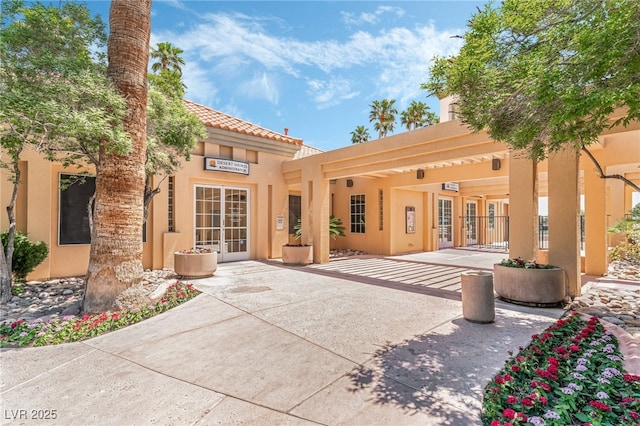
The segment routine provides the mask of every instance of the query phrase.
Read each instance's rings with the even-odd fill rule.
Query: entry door
[[[478,221],[477,212],[477,201],[467,201],[466,206],[466,230],[467,246],[477,244]]]
[[[439,244],[440,248],[453,247],[453,199],[449,198],[438,198],[438,213],[439,235]]]
[[[210,247],[218,252],[218,261],[223,262],[249,259],[249,189],[217,186],[211,186],[197,185],[195,189],[195,247]]]

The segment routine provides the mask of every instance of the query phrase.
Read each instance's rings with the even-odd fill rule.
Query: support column
[[[318,178],[313,180],[313,208],[312,213],[314,252],[314,263],[329,263],[330,247],[329,225],[330,209],[330,185],[328,179]]]
[[[319,165],[316,170],[309,167],[303,167],[301,183],[301,219],[302,231],[301,244],[313,245],[313,253],[314,263],[329,263],[330,242],[329,238],[330,194],[329,180],[323,178]]]
[[[589,167],[584,167],[584,174],[585,214],[585,235],[589,237],[585,237],[585,274],[600,276],[606,274],[608,266],[607,263],[608,253],[607,246],[606,205],[605,180],[599,177],[597,173]]]
[[[564,269],[567,274],[568,288],[569,295],[573,298],[581,295],[580,262],[580,210],[578,181],[579,169],[579,155],[574,149],[568,148],[559,152],[550,154],[548,162],[549,228],[549,263]]]
[[[526,157],[526,153],[522,151],[511,151],[509,162],[509,256],[513,258],[520,257],[526,260],[537,259],[539,243],[538,204],[538,194],[537,163]]]

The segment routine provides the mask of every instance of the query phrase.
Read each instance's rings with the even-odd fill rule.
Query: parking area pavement
[[[214,277],[192,281],[204,294],[163,314],[121,330],[83,342],[41,348],[1,349],[0,389],[2,424],[40,424],[44,423],[69,425],[144,424],[215,424],[436,425],[478,425],[483,388],[504,363],[510,350],[516,350],[563,314],[563,310],[519,307],[496,301],[496,322],[489,324],[470,323],[462,317],[459,287],[455,282],[460,269],[489,268],[493,260],[488,254],[440,251],[436,260],[412,255],[389,257],[362,257],[332,261],[326,265],[287,267],[276,262],[246,261],[220,264]]]

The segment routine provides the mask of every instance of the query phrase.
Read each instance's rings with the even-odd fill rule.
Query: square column
[[[608,264],[607,229],[605,179],[600,178],[596,171],[589,167],[584,167],[585,218],[585,235],[589,237],[585,239],[585,274],[602,276],[607,272]]]
[[[537,163],[526,157],[525,151],[511,151],[509,162],[509,254],[510,258],[520,257],[526,260],[532,260],[537,259],[539,243]]]
[[[579,153],[574,149],[570,147],[561,151],[550,154],[548,168],[549,222],[549,263],[564,269],[567,275],[568,293],[572,298],[581,295],[580,262],[580,211],[578,178],[579,174]]]
[[[302,231],[301,244],[313,245],[313,257],[314,263],[328,263],[330,251],[329,230],[330,202],[330,191],[329,180],[323,178],[320,168],[312,168],[308,167],[303,169],[301,187],[301,219]]]

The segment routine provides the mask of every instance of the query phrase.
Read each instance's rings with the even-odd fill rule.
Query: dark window
[[[95,177],[91,176],[84,176],[65,174],[60,174],[60,181],[59,238],[59,245],[84,244],[90,244],[91,240],[88,207],[89,200],[95,192]]]
[[[174,200],[175,188],[175,177],[171,175],[168,179],[168,232],[175,232],[175,204]]]
[[[298,222],[301,218],[301,196],[297,195],[289,195],[289,234],[295,234],[295,227]]]

